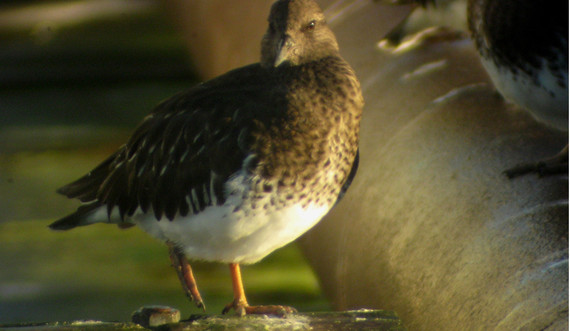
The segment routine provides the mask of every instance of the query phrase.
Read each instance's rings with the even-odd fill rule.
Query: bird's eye
[[[311,21],[306,25],[304,29],[305,31],[309,31],[314,29],[316,25],[316,21],[314,20]]]

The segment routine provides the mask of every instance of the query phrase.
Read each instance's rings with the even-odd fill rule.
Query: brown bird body
[[[359,125],[363,104],[359,83],[352,69],[340,56],[334,35],[327,25],[322,12],[313,0],[280,0],[273,5],[269,19],[269,27],[262,41],[262,62],[234,70],[163,102],[143,121],[126,144],[87,175],[62,188],[59,192],[71,198],[78,198],[84,203],[76,212],[52,224],[50,228],[63,230],[99,222],[116,223],[123,226],[136,225],[169,245],[171,258],[186,291],[199,306],[203,304],[186,258],[229,263],[234,283],[234,300],[226,309],[234,308],[239,313],[283,313],[291,310],[280,306],[249,306],[245,298],[239,270],[239,263],[253,263],[298,237],[318,222],[333,206],[347,188],[355,174],[358,162]]]

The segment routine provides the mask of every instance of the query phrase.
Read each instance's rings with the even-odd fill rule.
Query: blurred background
[[[73,211],[79,204],[56,194],[56,189],[89,171],[124,142],[134,127],[160,101],[199,82],[202,78],[222,69],[200,67],[196,69],[182,38],[176,30],[190,23],[177,18],[175,1],[131,0],[96,0],[54,1],[3,1],[0,7],[0,211],[0,323],[86,319],[129,321],[131,312],[145,304],[169,305],[181,309],[183,317],[199,312],[184,296],[174,271],[170,266],[166,247],[136,229],[121,231],[113,226],[97,225],[62,233],[51,232],[47,227],[55,219]],[[294,306],[303,311],[330,309],[319,289],[318,282],[295,245],[289,245],[256,265],[243,268],[244,281],[250,303],[276,303]],[[196,278],[209,313],[218,314],[232,298],[231,282],[226,264],[193,263]],[[264,7],[252,5],[251,9],[263,13],[250,30],[244,23],[241,29],[248,39],[243,41],[256,57],[266,13],[271,1],[256,2]],[[224,31],[209,28],[196,36],[216,41]],[[230,50],[219,55],[234,66],[253,61],[233,57]],[[206,39],[189,43],[195,47],[205,47]],[[195,20],[217,21],[194,15]],[[200,29],[207,29],[202,25],[193,23]]]
[[[531,174],[511,181],[501,173],[516,164],[553,155],[568,143],[568,135],[543,126],[520,108],[503,99],[490,82],[465,28],[465,0],[437,0],[437,7],[387,6],[395,0],[318,0],[337,38],[344,58],[353,66],[362,86],[366,105],[361,125],[359,172],[343,200],[313,229],[299,240],[303,255],[294,244],[277,251],[258,264],[243,268],[244,282],[250,303],[293,305],[302,311],[372,308],[394,310],[410,330],[529,329],[568,330],[568,176],[539,177]],[[158,102],[203,80],[258,59],[259,45],[271,0],[85,0],[77,1],[4,1],[0,8],[0,306],[0,323],[81,319],[128,320],[131,312],[145,304],[165,304],[181,309],[183,316],[200,312],[184,297],[163,245],[135,229],[121,231],[110,225],[91,226],[60,234],[47,230],[48,223],[76,209],[78,203],[58,196],[54,190],[90,170],[123,142],[137,123]],[[193,263],[196,277],[209,313],[217,314],[233,296],[226,265]],[[318,282],[304,258],[317,273]]]

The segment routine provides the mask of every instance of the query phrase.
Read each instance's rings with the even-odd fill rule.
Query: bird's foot
[[[532,163],[527,163],[518,165],[503,172],[506,176],[510,179],[531,173],[537,173],[540,177],[544,176],[568,173],[568,145],[562,151],[553,157],[536,162]]]
[[[234,300],[223,309],[222,314],[226,314],[233,309],[237,315],[242,316],[254,314],[261,315],[271,315],[280,317],[284,317],[289,314],[297,312],[295,308],[287,306],[275,305],[270,305],[250,306],[245,302],[237,300]]]

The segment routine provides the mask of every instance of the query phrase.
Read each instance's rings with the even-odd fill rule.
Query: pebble
[[[150,327],[154,327],[166,324],[172,323],[176,323],[180,321],[180,310],[166,306],[145,306],[140,308],[132,314],[132,322],[140,325],[146,328]]]

